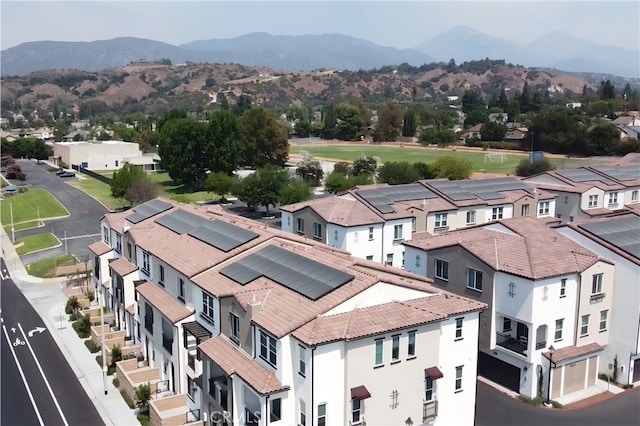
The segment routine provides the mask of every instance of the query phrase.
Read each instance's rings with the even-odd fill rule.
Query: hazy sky
[[[27,41],[51,40],[64,41],[90,41],[125,36],[132,36],[179,44],[201,39],[229,38],[257,31],[281,35],[340,33],[369,40],[381,45],[402,48],[412,48],[453,27],[465,25],[484,33],[524,44],[551,32],[561,30],[574,37],[633,50],[640,50],[640,4],[639,0],[621,1],[523,1],[519,0],[487,1],[436,1],[430,0],[401,2],[391,1],[241,1],[200,1],[184,2],[140,1],[136,2],[87,0],[74,2],[52,1],[31,2],[2,0],[0,4],[1,22],[1,48],[5,49]]]

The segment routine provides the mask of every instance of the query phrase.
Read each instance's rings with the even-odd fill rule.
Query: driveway
[[[476,426],[520,426],[550,426],[574,425],[587,426],[627,426],[640,424],[640,389],[633,389],[622,393],[611,398],[582,409],[551,409],[533,406],[512,398],[484,383],[478,381],[476,401]]]
[[[40,228],[21,231],[15,233],[16,238],[33,234],[51,232],[63,243],[60,247],[22,256],[22,261],[26,264],[57,255],[65,254],[65,231],[67,236],[66,245],[67,253],[75,255],[81,260],[85,260],[88,253],[87,246],[100,238],[100,218],[109,211],[100,203],[85,193],[66,183],[79,178],[61,178],[52,173],[46,171],[51,167],[43,163],[38,166],[34,160],[17,160],[27,178],[24,183],[12,182],[16,184],[27,185],[33,188],[41,188],[48,191],[62,203],[71,215],[66,218],[44,221],[45,226]]]

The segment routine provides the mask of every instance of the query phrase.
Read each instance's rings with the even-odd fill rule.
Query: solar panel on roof
[[[394,209],[391,205],[396,202],[438,198],[432,191],[419,184],[410,184],[406,185],[398,185],[373,189],[356,191],[358,195],[383,214],[389,213],[393,213]]]
[[[312,300],[316,300],[348,282],[352,280],[354,276],[276,246],[268,246],[222,269],[220,273],[242,285],[246,285],[261,276],[266,277]]]
[[[636,216],[621,218],[611,218],[605,221],[601,221],[581,224],[579,227],[609,243],[617,247],[640,260],[640,219]]]
[[[199,226],[205,225],[209,222],[208,220],[199,216],[184,210],[179,209],[175,211],[156,219],[155,222],[169,229],[178,234],[183,234]]]
[[[258,237],[258,234],[244,229],[229,223],[219,220],[209,221],[205,224],[196,227],[188,231],[189,235],[209,245],[225,252],[228,252]]]
[[[575,182],[582,182],[599,181],[607,185],[615,185],[615,182],[611,180],[597,174],[592,171],[584,169],[574,169],[572,170],[564,170],[556,172],[560,175],[564,177]]]
[[[477,197],[483,200],[490,200],[501,199],[505,197],[501,194],[497,192],[480,192],[476,193]]]
[[[631,166],[595,166],[592,168],[617,180],[622,181],[631,181],[640,180],[640,168],[636,165]]]
[[[154,199],[138,206],[133,209],[135,212],[126,217],[126,220],[132,223],[136,224],[140,222],[156,215],[172,208],[172,205],[163,201],[156,199]]]

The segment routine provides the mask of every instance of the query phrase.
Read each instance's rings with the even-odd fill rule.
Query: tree
[[[555,168],[548,158],[543,157],[535,159],[532,163],[529,158],[522,159],[516,168],[516,175],[524,177],[529,176],[535,175],[546,171],[555,170]]]
[[[353,176],[349,177],[335,171],[330,173],[325,180],[325,189],[330,193],[337,193],[345,191],[349,189],[360,185],[364,185],[371,184],[372,180],[370,176],[364,175]]]
[[[150,386],[147,382],[147,384],[143,384],[138,386],[135,390],[135,402],[137,406],[141,412],[147,412],[149,409],[149,402],[151,398],[151,391]]]
[[[416,117],[416,113],[415,108],[412,106],[405,110],[403,122],[402,135],[404,137],[414,137],[416,134],[417,126]]]
[[[319,186],[321,182],[324,175],[324,172],[320,161],[314,160],[310,158],[305,158],[297,164],[296,173],[298,175],[303,179],[303,181],[313,186]]]
[[[487,110],[483,107],[477,107],[470,111],[467,115],[464,122],[465,126],[473,126],[477,124],[484,124],[488,122],[488,117]]]
[[[353,175],[357,176],[362,175],[370,177],[374,177],[377,171],[378,166],[377,161],[374,157],[368,156],[364,156],[355,160],[352,167]]]
[[[133,206],[144,203],[157,197],[161,190],[160,186],[145,176],[144,178],[133,181],[131,185],[123,197]]]
[[[601,83],[599,93],[601,99],[604,100],[610,100],[615,98],[615,88],[611,81],[607,79],[606,81],[601,81]]]
[[[481,135],[483,141],[502,141],[506,135],[507,131],[506,125],[498,122],[489,122],[484,125],[480,131]]]
[[[136,181],[146,179],[147,177],[146,173],[141,168],[127,162],[121,169],[114,172],[110,183],[111,195],[116,198],[124,198],[128,191]]]
[[[477,88],[472,90],[466,90],[463,95],[461,100],[462,104],[462,109],[464,113],[468,114],[475,109],[480,108],[486,108],[486,104],[479,90]]]
[[[599,123],[587,133],[587,148],[588,154],[596,156],[609,155],[617,152],[618,146],[620,142],[620,130],[615,125],[608,123]]]
[[[349,176],[353,174],[353,171],[352,164],[348,162],[339,162],[334,164],[333,172],[341,174],[345,176]]]
[[[391,185],[402,184],[406,184],[414,182],[421,178],[419,171],[407,162],[386,162],[378,169],[378,182],[387,183]]]
[[[236,179],[223,172],[213,172],[209,174],[205,183],[205,188],[207,192],[211,192],[216,194],[220,196],[220,202],[226,202],[225,195],[230,192],[236,183]]]
[[[402,119],[403,115],[398,103],[391,103],[384,106],[380,112],[378,122],[376,126],[373,138],[375,142],[386,141],[395,141],[400,133],[402,126]]]
[[[208,134],[207,155],[208,159],[207,166],[211,172],[223,172],[229,175],[238,168],[243,156],[243,149],[242,136],[237,118],[229,110],[220,110],[214,112],[211,116],[209,125]]]
[[[338,139],[347,141],[354,140],[364,133],[367,123],[361,109],[355,105],[344,103],[336,105],[335,111],[337,123],[335,129],[335,133],[334,137]]]
[[[245,113],[240,119],[240,127],[245,143],[244,165],[252,167],[259,168],[269,164],[282,167],[288,159],[288,152],[289,148],[288,137],[288,127],[283,123],[275,110],[268,110],[261,108],[252,108]]]
[[[39,165],[41,160],[46,160],[49,156],[53,155],[53,151],[51,147],[45,144],[44,140],[36,140],[34,147],[33,155]]]
[[[7,166],[5,174],[6,179],[16,179],[20,181],[22,181],[26,180],[26,175],[21,169],[20,165],[14,163],[8,166]]]
[[[283,188],[289,183],[290,177],[288,171],[279,167],[272,165],[267,165],[256,170],[256,172],[242,179],[235,189],[237,197],[251,207],[264,206],[268,212],[271,205],[275,207],[279,201],[280,193]]]
[[[242,94],[237,100],[235,107],[233,109],[235,115],[239,117],[244,115],[248,111],[252,108],[252,102],[250,97],[246,95]]]
[[[461,159],[448,155],[438,159],[431,164],[436,174],[436,178],[446,178],[450,180],[460,180],[469,178],[472,174],[473,164],[471,161]]]
[[[285,205],[296,203],[308,200],[313,196],[313,187],[306,182],[297,180],[291,180],[287,185],[282,188],[279,199],[280,204]]]
[[[157,129],[158,132],[161,132],[164,124],[172,120],[184,118],[186,119],[188,116],[186,110],[182,109],[171,109],[168,113],[164,115],[158,120]]]

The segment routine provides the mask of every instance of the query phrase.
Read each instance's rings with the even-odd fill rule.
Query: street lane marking
[[[11,344],[8,345],[18,368],[18,370],[25,386],[27,392],[30,400],[34,409],[39,422],[40,426],[45,426],[29,386],[28,384],[20,363]],[[9,339],[8,333],[4,324],[2,327],[6,338],[8,343],[12,343]]]
[[[65,426],[68,426],[68,423],[56,398],[50,385],[34,352],[20,323],[17,323],[18,327],[23,336],[28,348],[31,353],[41,375],[50,394],[61,417]]]
[[[65,238],[64,237],[60,238],[57,238],[61,241],[78,239],[94,237],[101,236],[101,234],[84,234],[86,235],[73,236],[69,236]]]
[[[40,334],[46,330],[46,328],[42,327],[36,327],[35,329],[31,330],[27,333],[29,337],[33,337],[34,333],[40,333]]]

